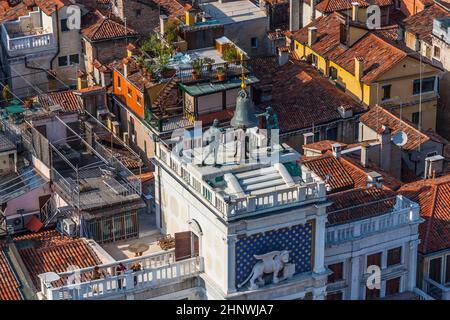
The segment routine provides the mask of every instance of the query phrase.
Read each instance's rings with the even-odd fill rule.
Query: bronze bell
[[[258,126],[258,120],[255,114],[254,105],[246,89],[242,88],[239,92],[236,102],[236,107],[233,118],[231,120],[231,126],[237,129],[245,129],[254,127]]]

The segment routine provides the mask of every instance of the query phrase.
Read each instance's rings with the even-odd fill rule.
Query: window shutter
[[[175,233],[175,260],[177,261],[186,259],[191,258],[191,231],[185,231],[187,232],[183,232]]]

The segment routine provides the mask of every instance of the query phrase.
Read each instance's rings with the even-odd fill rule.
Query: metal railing
[[[49,300],[101,299],[116,295],[129,293],[135,290],[151,289],[160,285],[169,284],[180,280],[198,275],[203,269],[203,257],[193,257],[189,259],[179,261],[175,261],[173,249],[163,253],[157,253],[147,256],[123,260],[108,264],[99,265],[99,269],[103,277],[97,280],[92,280],[93,267],[76,270],[59,274],[61,280],[51,283],[49,283],[41,279],[41,293]],[[117,274],[116,269],[120,263],[124,265],[126,269],[125,273]],[[141,267],[141,271],[133,271],[132,266],[138,262]]]
[[[224,63],[216,63],[209,65],[203,65],[200,70],[196,70],[192,67],[188,68],[178,69],[176,73],[177,78],[183,83],[195,82],[206,81],[219,81],[218,76],[219,71],[223,68],[225,79],[228,77],[233,77],[241,75],[242,73],[247,74],[249,73],[249,70],[243,66],[235,63],[226,62]],[[193,74],[195,70],[198,74],[195,78]]]
[[[418,204],[400,195],[384,199],[361,205],[357,205],[344,209],[329,212],[328,215],[333,214],[339,214],[340,217],[349,217],[342,224],[327,226],[326,245],[330,246],[354,239],[366,236],[412,223],[417,223],[421,221],[420,214],[420,208]]]
[[[446,286],[435,281],[429,278],[425,278],[423,281],[424,285],[424,291],[435,299],[440,300],[450,300],[450,286]]]
[[[312,181],[295,185],[291,187],[283,187],[278,190],[263,193],[256,195],[248,195],[238,198],[225,200],[224,196],[213,189],[210,185],[203,181],[200,181],[190,175],[188,177],[183,171],[184,169],[180,159],[173,155],[171,151],[161,143],[157,143],[156,158],[172,172],[179,176],[188,189],[198,194],[206,200],[209,205],[221,215],[225,220],[229,220],[258,212],[275,208],[280,209],[284,207],[312,202],[326,197],[326,193],[325,184],[321,181]]]

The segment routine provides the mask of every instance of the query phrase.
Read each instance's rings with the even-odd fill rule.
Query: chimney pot
[[[308,44],[310,48],[316,41],[317,39],[317,28],[315,27],[309,27],[308,30]]]
[[[358,20],[359,3],[357,2],[353,2],[351,3],[352,7],[352,21],[357,22]]]
[[[356,58],[355,56],[355,76],[359,82],[360,81],[361,81],[363,76],[364,68],[364,59],[361,57],[357,56]]]

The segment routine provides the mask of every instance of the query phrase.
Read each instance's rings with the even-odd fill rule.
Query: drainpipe
[[[57,32],[57,51],[56,53],[53,57],[50,62],[50,69],[52,69],[54,60],[56,59],[60,52],[60,29],[59,14],[57,5],[55,5],[56,13],[56,18],[57,24],[56,28]]]

